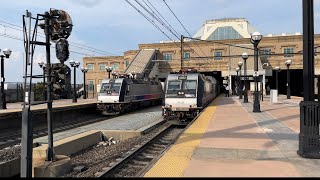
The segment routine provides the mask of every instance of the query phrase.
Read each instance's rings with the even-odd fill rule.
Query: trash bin
[[[270,93],[270,103],[271,105],[275,103],[278,103],[278,90],[271,90]]]

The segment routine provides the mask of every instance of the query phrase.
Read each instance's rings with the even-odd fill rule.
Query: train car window
[[[185,81],[184,85],[184,89],[187,90],[193,90],[197,89],[197,81],[193,80],[188,80],[186,81]]]
[[[111,84],[105,83],[101,85],[101,87],[100,92],[103,93],[109,90],[110,90],[111,86]]]
[[[168,84],[168,90],[180,90],[182,85],[182,81],[169,81]]]
[[[105,93],[109,90],[111,90],[115,92],[119,92],[121,88],[121,83],[115,83],[111,84],[109,83],[105,83],[101,85],[101,88],[100,93]]]
[[[115,92],[119,92],[121,88],[121,84],[120,83],[116,83],[112,85],[112,90]]]

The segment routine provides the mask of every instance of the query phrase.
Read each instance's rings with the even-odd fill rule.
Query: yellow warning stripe
[[[188,166],[194,152],[199,145],[202,138],[207,128],[209,123],[213,116],[216,110],[216,107],[213,101],[201,114],[197,120],[189,127],[177,141],[159,160],[145,175],[145,177],[183,177],[184,173]]]

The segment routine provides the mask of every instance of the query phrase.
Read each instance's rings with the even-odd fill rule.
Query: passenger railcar
[[[166,120],[175,119],[184,120],[191,119],[197,116],[204,107],[205,107],[217,97],[220,93],[218,81],[214,78],[209,76],[205,76],[202,74],[194,72],[195,73],[191,73],[169,74],[165,84],[165,98],[163,106],[163,114]]]
[[[152,80],[145,81],[141,79],[121,78],[117,79],[107,79],[102,81],[101,88],[98,98],[97,108],[100,110],[103,115],[115,115],[137,109],[141,107],[150,106],[154,105],[161,104],[163,97],[163,92],[162,87],[160,82]]]

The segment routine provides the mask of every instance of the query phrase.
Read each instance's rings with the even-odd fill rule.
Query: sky
[[[70,14],[73,22],[73,30],[71,35],[68,39],[69,43],[76,43],[90,47],[90,50],[73,46],[70,46],[70,50],[78,53],[71,53],[69,60],[80,61],[82,65],[83,56],[97,56],[122,55],[125,51],[138,49],[138,45],[144,43],[158,43],[163,40],[170,40],[158,30],[124,0],[53,0],[49,1],[37,0],[10,0],[10,2],[2,3],[0,10],[0,49],[9,48],[14,52],[10,58],[5,60],[5,72],[6,82],[23,82],[24,46],[22,41],[8,38],[8,36],[13,37],[23,38],[22,30],[22,16],[28,11],[32,13],[34,17],[52,8],[64,10]],[[259,31],[264,35],[271,34],[291,33],[302,32],[302,0],[211,0],[166,0],[167,3],[191,35],[194,35],[206,20],[224,18],[245,18]],[[188,36],[187,32],[183,28],[175,18],[162,0],[149,0],[158,10],[178,33]],[[45,48],[37,46],[34,59],[34,74],[41,74],[42,70],[38,67],[37,62],[41,60],[45,61]],[[320,33],[320,0],[315,0],[315,32]],[[83,76],[78,68],[77,75],[77,83],[83,83]],[[53,63],[58,62],[55,57],[55,53],[53,49],[51,55]],[[94,52],[91,48],[100,49],[101,53]],[[130,0],[135,6],[135,0]],[[38,29],[41,34],[44,30]],[[170,38],[176,39],[171,34]],[[142,4],[144,0],[139,0]],[[65,64],[69,65],[69,61]]]

